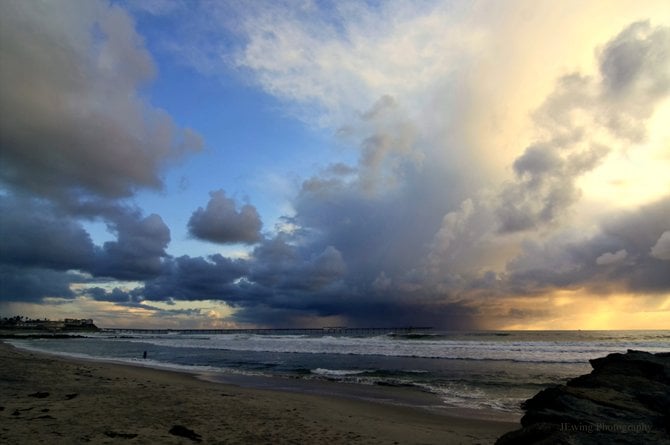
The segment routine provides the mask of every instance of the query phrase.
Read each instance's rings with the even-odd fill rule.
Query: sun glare
[[[523,321],[517,321],[493,328],[506,330],[597,330],[626,329],[666,329],[670,324],[670,295],[661,296],[625,295],[607,296],[587,295],[579,291],[559,291],[549,297],[531,297],[509,301],[514,308],[521,308],[527,315]],[[543,305],[549,306],[550,310],[544,311],[536,310]]]
[[[649,131],[646,141],[640,144],[613,150],[603,163],[593,171],[580,179],[578,184],[582,191],[584,201],[599,203],[604,207],[611,208],[627,208],[640,206],[658,199],[665,195],[670,188],[670,128],[667,124],[670,120],[670,101],[666,101],[649,122]]]

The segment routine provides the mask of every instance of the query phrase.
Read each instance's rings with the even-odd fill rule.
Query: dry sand
[[[197,443],[218,444],[492,444],[499,435],[519,427],[516,423],[451,417],[426,410],[335,397],[245,388],[200,380],[188,374],[130,366],[62,358],[18,350],[0,342],[0,444],[192,444]]]

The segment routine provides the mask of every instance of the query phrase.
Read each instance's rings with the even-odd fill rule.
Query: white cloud
[[[327,15],[317,7],[306,10],[279,6],[264,8],[258,14],[245,16],[241,25],[248,43],[233,57],[237,67],[250,70],[264,90],[297,106],[301,117],[318,124],[337,127],[348,122],[384,94],[400,96],[404,102],[414,95],[426,99],[424,95],[438,83],[443,82],[466,62],[470,53],[480,46],[483,35],[477,28],[457,22],[458,13],[443,4],[433,5],[424,9],[415,5],[396,3],[383,3],[376,8],[361,4],[343,3],[335,6],[334,14]]]

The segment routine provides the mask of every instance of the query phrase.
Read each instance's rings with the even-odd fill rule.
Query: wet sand
[[[424,444],[492,444],[499,435],[518,428],[518,423],[451,416],[423,409],[350,399],[342,397],[243,387],[206,381],[189,374],[140,367],[63,358],[19,350],[0,342],[0,443],[176,444]]]

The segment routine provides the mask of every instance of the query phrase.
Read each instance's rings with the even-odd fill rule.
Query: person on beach
[[[143,359],[146,359],[147,357],[147,353],[146,349],[143,353]]]

